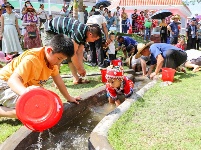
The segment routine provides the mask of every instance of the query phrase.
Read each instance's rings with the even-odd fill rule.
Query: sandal
[[[86,79],[79,78],[79,80],[78,81],[74,81],[73,83],[74,85],[79,84],[85,84],[86,82],[86,84],[91,82]]]

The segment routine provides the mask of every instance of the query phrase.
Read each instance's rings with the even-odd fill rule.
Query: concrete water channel
[[[41,135],[37,132],[33,132],[25,127],[22,127],[15,133],[4,142],[0,147],[0,149],[9,150],[34,150],[38,149],[43,150],[85,150],[89,149],[88,146],[89,142],[88,142],[90,135],[92,131],[96,126],[106,115],[114,110],[117,107],[108,103],[105,90],[105,86],[102,86],[84,94],[81,96],[83,100],[79,105],[66,103],[64,105],[64,112],[62,117],[58,124],[49,130],[44,131]],[[151,81],[147,79],[145,80],[141,78],[135,78],[135,87],[134,89],[136,93],[139,90],[145,85]],[[40,143],[37,142],[40,135]]]

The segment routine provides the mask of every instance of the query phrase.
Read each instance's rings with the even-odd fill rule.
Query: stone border
[[[59,128],[68,123],[72,121],[75,117],[76,116],[80,115],[80,113],[84,111],[89,105],[94,105],[98,103],[105,103],[106,99],[105,90],[105,85],[102,86],[91,90],[79,96],[82,98],[79,105],[72,103],[65,103],[63,104],[64,108],[64,111],[62,117],[58,123],[58,124],[53,127],[54,128],[49,129],[51,132],[52,133],[56,132],[58,129]],[[22,127],[5,140],[0,146],[0,150],[24,150],[29,146],[33,144],[37,143],[39,132],[34,132],[26,127],[24,126],[22,126]],[[42,137],[49,137],[49,135],[48,131],[44,131],[42,135]]]
[[[141,89],[130,97],[130,98],[125,100],[122,104],[103,118],[97,125],[91,133],[88,142],[89,140],[89,150],[113,150],[112,146],[110,145],[108,140],[107,138],[108,132],[114,122],[119,119],[121,115],[125,113],[136,100],[142,97],[145,93],[147,91],[154,86],[157,82],[157,80],[154,80],[146,85]]]
[[[154,86],[149,83],[140,90],[135,94],[133,94],[130,98],[125,101],[118,107],[101,120],[101,122],[95,127],[90,136],[89,142],[89,149],[94,149],[91,147],[95,146],[97,150],[98,149],[103,149],[108,150],[112,149],[107,139],[107,132],[111,126],[125,111],[129,109],[130,105],[138,98],[143,96],[143,95],[149,88]],[[61,119],[57,125],[50,129],[51,132],[54,132],[65,123],[66,124],[72,120],[75,116],[80,114],[80,112],[84,111],[88,105],[94,105],[99,102],[103,103],[105,99],[107,100],[105,93],[105,85],[104,85],[100,87],[92,90],[81,95],[79,96],[83,99],[82,100],[79,105],[73,104],[75,103],[64,103],[64,110],[63,115]],[[23,126],[12,135],[4,142],[0,145],[0,149],[11,150],[19,150],[26,149],[27,145],[29,145],[29,146],[34,143],[38,140],[39,132],[34,132]],[[44,130],[43,137],[48,137],[48,132]],[[126,76],[132,80],[134,79],[133,75],[129,74]],[[140,78],[136,77],[137,80],[144,80],[144,78]],[[104,99],[102,100],[99,99]],[[74,111],[71,110],[73,109]]]

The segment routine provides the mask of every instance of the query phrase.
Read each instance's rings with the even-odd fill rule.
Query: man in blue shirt
[[[137,43],[138,45],[137,41],[132,38],[128,36],[118,36],[117,39],[119,47],[116,49],[118,50],[122,49],[125,57],[125,60],[128,56],[132,56],[130,55],[137,53]],[[124,45],[123,47],[121,46]]]
[[[139,58],[141,55],[146,56],[152,55],[150,57],[151,61],[151,65],[149,71],[147,75],[150,76],[151,79],[159,73],[161,68],[164,67],[171,68],[175,69],[182,64],[187,60],[187,56],[186,52],[179,48],[170,44],[162,43],[157,43],[153,44],[153,42],[150,42],[146,44],[146,45],[142,43],[139,43],[137,47],[138,51],[137,55],[136,53],[136,58]],[[153,70],[156,65],[155,71],[152,74],[152,70]]]
[[[189,26],[187,26],[186,30],[186,34],[187,46],[187,50],[194,49],[196,49],[196,46],[197,34],[196,19],[194,18],[192,18]]]
[[[171,19],[174,21],[170,23],[167,27],[167,28],[170,32],[170,43],[175,45],[176,44],[178,43],[179,30],[178,26],[178,22],[180,18],[180,16],[179,15],[175,15],[175,17],[174,15]]]

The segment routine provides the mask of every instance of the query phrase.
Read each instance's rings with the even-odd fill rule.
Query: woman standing
[[[27,12],[24,16],[23,18],[23,22],[22,25],[25,26],[26,26],[26,30],[24,36],[24,48],[28,49],[33,48],[41,47],[41,41],[38,28],[39,24],[39,22],[36,11],[35,10],[33,7],[29,6],[28,8],[27,6]]]
[[[1,19],[1,33],[0,39],[2,39],[2,50],[5,54],[6,52],[6,59],[9,60],[13,57],[10,56],[10,54],[13,53],[13,52],[17,54],[17,53],[22,52],[22,49],[20,44],[19,37],[21,35],[20,32],[17,19],[14,12],[13,14],[11,10],[15,8],[8,2],[4,4],[5,10],[6,8],[6,13],[2,14]]]
[[[167,29],[167,25],[165,21],[165,18],[163,18],[161,23],[159,24],[160,30],[161,43],[167,43],[167,36],[168,34]]]
[[[144,35],[144,31],[145,27],[144,29],[145,18],[143,10],[142,12],[141,10],[140,14],[137,19],[138,23],[138,28],[141,35],[142,37]]]
[[[38,16],[40,20],[40,24],[39,28],[41,28],[42,24],[46,22],[47,16],[47,15],[44,9],[44,4],[40,4],[40,5],[39,9],[37,13],[38,13]]]
[[[95,11],[95,7],[96,8],[94,5],[89,13],[89,17],[93,15],[94,15]]]
[[[132,21],[132,32],[134,33],[138,33],[139,31],[138,30],[138,26],[137,17],[138,19],[137,9],[134,9],[134,13],[131,15]]]
[[[123,6],[121,15],[122,23],[122,33],[127,33],[127,20],[128,16],[126,12],[125,13],[125,9]]]

